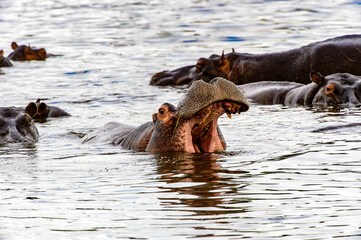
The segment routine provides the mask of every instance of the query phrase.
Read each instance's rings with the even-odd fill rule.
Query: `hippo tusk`
[[[231,118],[231,114],[228,112],[226,112],[227,115],[230,120]]]
[[[175,132],[179,123],[179,122],[181,115],[182,114],[179,114],[175,127],[172,134],[173,136]]]

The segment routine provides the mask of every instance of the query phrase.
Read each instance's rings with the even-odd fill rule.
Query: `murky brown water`
[[[340,109],[287,108],[279,105],[271,106],[252,105],[249,111],[233,118],[221,117],[220,124],[228,144],[227,152],[215,154],[153,154],[134,152],[104,145],[82,145],[79,136],[110,121],[117,121],[136,126],[152,119],[151,115],[164,102],[176,103],[186,88],[154,87],[147,85],[153,73],[194,63],[197,59],[234,48],[238,51],[255,53],[280,51],[341,35],[361,32],[361,2],[356,0],[320,1],[188,1],[100,1],[46,1],[2,0],[0,4],[0,47],[9,55],[11,41],[47,48],[47,52],[64,55],[41,62],[14,62],[15,68],[2,69],[5,74],[0,75],[1,93],[0,106],[23,106],[38,98],[48,98],[47,103],[63,108],[74,116],[68,118],[52,120],[37,125],[41,136],[38,143],[31,145],[12,144],[0,147],[0,239],[239,239],[243,238],[264,239],[361,239],[361,233],[361,161],[360,128],[343,129],[321,133],[310,132],[320,127],[360,121],[361,109],[357,107]]]

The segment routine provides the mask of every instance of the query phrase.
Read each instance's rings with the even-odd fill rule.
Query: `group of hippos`
[[[250,108],[247,100],[257,104],[320,105],[324,106],[348,104],[358,106],[361,102],[361,48],[361,35],[346,35],[314,43],[298,48],[280,52],[261,54],[238,53],[233,50],[229,53],[220,55],[214,54],[207,58],[199,58],[196,64],[156,73],[151,77],[150,85],[160,86],[169,85],[190,85],[189,89],[180,100],[177,107],[169,103],[162,104],[157,113],[153,113],[153,120],[137,127],[114,122],[109,123],[85,136],[82,142],[99,143],[110,143],[131,150],[153,152],[163,152],[176,151],[193,153],[200,152],[213,152],[226,150],[226,142],[217,123],[219,117],[225,113],[230,119],[232,114],[244,112]],[[0,145],[12,142],[35,142],[39,136],[34,121],[44,122],[47,118],[69,116],[71,115],[57,107],[47,105],[39,99],[35,102],[31,102],[25,108],[15,107],[0,107]],[[24,60],[44,60],[50,56],[43,48],[38,49],[23,45],[12,43],[13,53],[4,58],[2,50],[0,56],[0,67],[12,67],[11,61]]]

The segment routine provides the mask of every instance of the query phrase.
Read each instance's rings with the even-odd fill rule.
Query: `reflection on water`
[[[244,187],[236,183],[232,182],[232,178],[226,176],[231,174],[240,177],[244,176],[247,172],[241,171],[230,171],[222,168],[217,161],[222,157],[212,154],[207,155],[201,154],[192,154],[188,155],[180,154],[171,154],[166,155],[162,154],[158,160],[158,167],[157,171],[160,176],[161,181],[164,181],[168,184],[160,188],[168,191],[177,193],[177,198],[172,199],[170,198],[160,199],[163,205],[174,205],[173,208],[184,206],[190,207],[189,211],[193,212],[197,215],[214,215],[241,212],[244,210],[238,208],[232,209],[232,204],[247,202],[247,199],[227,199],[232,197],[232,193],[236,193]],[[225,194],[229,197],[224,198]]]
[[[81,144],[81,136],[111,121],[137,126],[152,119],[152,115],[164,101],[176,105],[187,87],[153,87],[148,84],[152,74],[159,71],[194,64],[198,58],[235,49],[240,52],[260,53],[286,50],[340,35],[360,33],[361,7],[358,1],[339,0],[326,3],[318,1],[232,1],[120,1],[108,0],[97,3],[87,0],[76,1],[48,0],[35,2],[2,0],[0,4],[1,39],[0,46],[8,56],[11,41],[44,48],[50,53],[60,55],[43,61],[14,62],[14,67],[0,70],[1,106],[23,106],[39,98],[46,99],[47,104],[57,106],[71,113],[72,117],[52,120],[37,125],[40,135],[39,141],[33,145],[11,144],[0,147],[0,239],[239,239],[243,238],[264,239],[360,239],[361,192],[359,185],[361,179],[360,106],[348,106],[325,108],[251,105],[250,111],[230,118],[221,116],[219,123],[228,145],[227,151],[215,154],[182,154],[178,153],[156,154],[129,151],[111,146]],[[353,124],[352,128],[332,128]]]

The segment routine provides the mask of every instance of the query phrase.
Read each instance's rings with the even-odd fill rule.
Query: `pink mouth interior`
[[[214,152],[222,150],[225,150],[225,144],[220,138],[218,132],[217,125],[218,119],[222,114],[226,113],[230,118],[233,113],[240,113],[241,104],[229,101],[221,101],[212,104],[198,112],[187,121],[186,126],[186,136],[185,147],[187,152]]]

